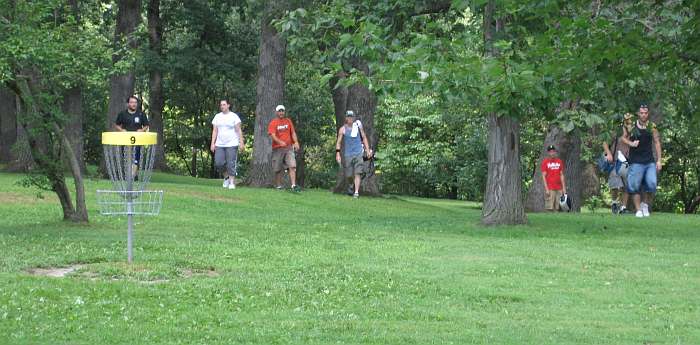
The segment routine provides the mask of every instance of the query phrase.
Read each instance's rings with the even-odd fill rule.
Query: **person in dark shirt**
[[[138,99],[134,96],[130,96],[127,101],[127,109],[119,113],[115,122],[116,131],[128,131],[145,132],[149,130],[149,122],[146,115],[138,109]]]
[[[149,123],[148,118],[142,111],[138,110],[138,99],[133,95],[128,97],[127,102],[127,109],[119,113],[115,122],[115,127],[117,131],[141,132],[145,132],[149,131]],[[133,174],[137,180],[138,170],[141,154],[141,146],[136,146],[134,150]]]
[[[659,134],[654,123],[649,121],[649,110],[647,104],[641,104],[638,113],[638,119],[630,131],[624,130],[622,141],[630,147],[628,160],[630,164],[629,168],[627,181],[628,193],[632,195],[636,210],[636,217],[648,217],[650,213],[649,209],[656,191],[657,185],[657,175],[662,168],[662,153]],[[644,191],[644,199],[639,195]]]

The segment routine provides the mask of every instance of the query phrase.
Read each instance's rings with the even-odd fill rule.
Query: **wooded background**
[[[567,188],[573,197],[575,210],[602,205],[607,199],[605,179],[597,175],[593,162],[602,152],[602,142],[611,140],[625,112],[636,112],[640,102],[647,102],[662,135],[664,167],[655,209],[673,212],[697,213],[700,202],[700,86],[700,1],[580,1],[490,0],[278,1],[234,0],[216,1],[122,0],[114,1],[0,0],[0,162],[5,170],[27,172],[26,184],[57,193],[67,220],[87,221],[82,181],[90,166],[101,166],[100,132],[109,129],[131,93],[137,95],[162,141],[156,163],[158,170],[207,178],[217,177],[209,144],[212,119],[220,99],[229,99],[241,119],[250,150],[240,156],[240,175],[250,186],[271,186],[270,158],[271,146],[265,130],[277,104],[285,104],[297,128],[302,147],[298,155],[298,180],[304,187],[346,190],[334,159],[334,137],[347,109],[359,114],[377,156],[375,172],[362,184],[364,194],[390,193],[483,201],[483,224],[518,224],[526,222],[526,211],[541,211],[543,197],[539,167],[546,145],[556,145],[566,165]],[[75,191],[71,192],[65,176],[76,178]]]

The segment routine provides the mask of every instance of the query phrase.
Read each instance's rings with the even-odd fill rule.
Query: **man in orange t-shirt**
[[[272,140],[272,167],[275,174],[275,187],[282,190],[282,174],[286,167],[289,173],[292,191],[300,191],[300,187],[296,185],[296,161],[294,152],[299,149],[299,142],[291,119],[286,117],[286,111],[284,105],[279,105],[275,108],[277,117],[270,121],[268,128],[268,133]]]

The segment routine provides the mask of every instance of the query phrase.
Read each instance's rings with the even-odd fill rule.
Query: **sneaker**
[[[623,204],[619,209],[618,214],[627,214],[629,213],[629,209],[628,211],[627,209]]]
[[[291,188],[292,191],[295,192],[301,192],[301,190],[300,186],[296,185],[292,185]]]
[[[278,190],[282,190],[283,188],[283,186],[275,186],[275,189]]]
[[[635,215],[637,218],[641,218],[644,217],[643,212],[641,210],[637,210],[639,211],[636,211]]]
[[[359,198],[359,193],[354,193],[353,196],[354,200],[355,199]]]
[[[223,181],[223,188],[229,188],[230,182],[229,177],[226,177]]]
[[[228,189],[234,189],[236,188],[235,183],[234,181],[231,181],[228,186]]]
[[[649,205],[645,203],[641,203],[641,210],[643,214],[644,217],[649,217],[650,215],[649,209]]]
[[[354,188],[353,184],[350,184],[348,187],[346,194],[351,196],[354,195]]]
[[[618,214],[619,212],[619,206],[617,202],[613,202],[611,206],[612,215],[613,214]]]

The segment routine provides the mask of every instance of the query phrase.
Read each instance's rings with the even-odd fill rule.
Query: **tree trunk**
[[[163,111],[165,103],[163,92],[163,86],[161,66],[162,66],[163,54],[162,48],[163,44],[163,29],[162,20],[160,14],[160,0],[149,0],[147,18],[148,16],[149,47],[151,51],[152,60],[149,65],[149,102],[150,130],[158,134],[158,144],[155,149],[155,156],[154,169],[165,171],[169,170],[165,156],[164,142]]]
[[[20,122],[25,131],[31,154],[40,172],[48,178],[51,188],[57,195],[62,207],[64,219],[76,222],[87,222],[87,209],[85,203],[85,198],[83,181],[79,163],[72,149],[72,144],[66,135],[65,129],[60,128],[57,123],[45,123],[43,114],[49,111],[50,107],[38,102],[34,95],[35,91],[40,89],[35,86],[40,84],[38,75],[31,72],[27,74],[34,76],[30,81],[22,79],[17,82],[16,92],[24,106],[24,115],[26,119]],[[56,164],[66,158],[74,178],[76,191],[78,213],[71,200],[71,196],[66,183],[63,164]]]
[[[15,95],[16,115],[16,140],[14,144],[11,148],[11,155],[12,159],[8,164],[6,168],[7,172],[26,172],[30,170],[34,163],[29,145],[27,134],[20,118],[20,115],[23,111],[21,102],[21,98],[19,95]]]
[[[62,110],[67,119],[65,128],[65,132],[81,172],[87,172],[86,165],[84,159],[84,145],[83,141],[84,137],[83,124],[82,97],[82,91],[80,87],[75,87],[65,92],[62,106]]]
[[[595,165],[591,163],[582,162],[583,166],[582,176],[581,197],[581,203],[583,204],[588,199],[594,196],[600,196],[600,181],[598,177]]]
[[[548,130],[544,143],[544,146],[539,156],[538,162],[541,162],[547,155],[546,146],[553,145],[557,148],[559,157],[564,163],[564,176],[567,189],[567,194],[572,198],[572,212],[579,212],[582,204],[584,173],[583,175],[584,166],[580,159],[581,153],[581,139],[578,132],[566,133],[557,126],[551,126]],[[542,179],[541,171],[538,166],[534,174],[531,186],[527,194],[526,208],[528,212],[540,212],[544,211],[544,183]]]
[[[192,147],[191,152],[191,167],[192,171],[191,176],[196,177],[198,177],[198,171],[197,156],[198,152],[196,147]]]
[[[133,35],[141,20],[141,0],[118,0],[117,3],[118,8],[114,39],[113,43],[115,51],[123,50],[125,41],[129,48],[133,50],[138,47],[138,40]],[[134,94],[135,78],[133,68],[124,73],[112,75],[110,79],[110,92],[107,116],[105,120],[105,129],[109,131],[112,130],[118,113],[126,108],[127,97]],[[112,57],[113,65],[117,65],[124,57],[116,52]],[[102,159],[101,167],[102,171],[106,171],[104,159]]]
[[[337,83],[343,78],[345,77],[345,73],[341,73],[330,80],[329,85],[334,106],[334,111],[336,126],[336,134],[340,127],[344,125],[345,118],[347,107],[348,94],[349,94],[348,88],[344,87],[337,87]],[[348,186],[343,173],[342,162],[336,173],[336,184],[332,190],[335,193],[345,193]],[[344,144],[341,140],[341,153],[343,150]],[[341,161],[342,159],[342,153],[341,155]]]
[[[55,130],[61,137],[64,152],[65,152],[67,164],[73,176],[76,193],[76,202],[73,211],[69,220],[75,222],[79,222],[88,223],[88,214],[86,205],[84,184],[83,175],[83,170],[84,166],[81,166],[81,162],[73,149],[73,145],[64,131],[61,131],[56,124],[55,126]],[[68,195],[68,202],[70,202],[70,195]],[[67,214],[64,211],[64,220]]]
[[[256,117],[254,134],[253,157],[248,176],[249,185],[257,187],[265,187],[272,186],[274,175],[272,171],[271,160],[272,152],[271,139],[268,135],[267,130],[269,122],[273,119],[275,105],[283,104],[284,98],[286,55],[286,39],[275,30],[270,21],[275,5],[271,2],[267,2],[261,28],[261,37],[257,86],[257,98],[255,115]]]
[[[15,99],[15,94],[9,90],[0,87],[0,163],[8,163],[16,159],[16,158],[13,152],[13,147],[17,141],[17,109]]]
[[[491,112],[488,116],[488,174],[481,222],[485,225],[502,225],[525,224],[527,220],[523,206],[521,187],[519,142],[520,144],[519,120],[506,116],[501,117]],[[490,0],[486,6],[483,19],[485,56],[495,57],[498,53],[493,44],[497,32],[502,30],[503,23],[495,18],[495,0]]]
[[[488,117],[489,134],[488,139],[488,174],[482,214],[482,224],[487,225],[510,225],[526,223],[527,219],[523,208],[521,186],[519,140],[519,120],[505,116],[500,117],[491,113]]]

